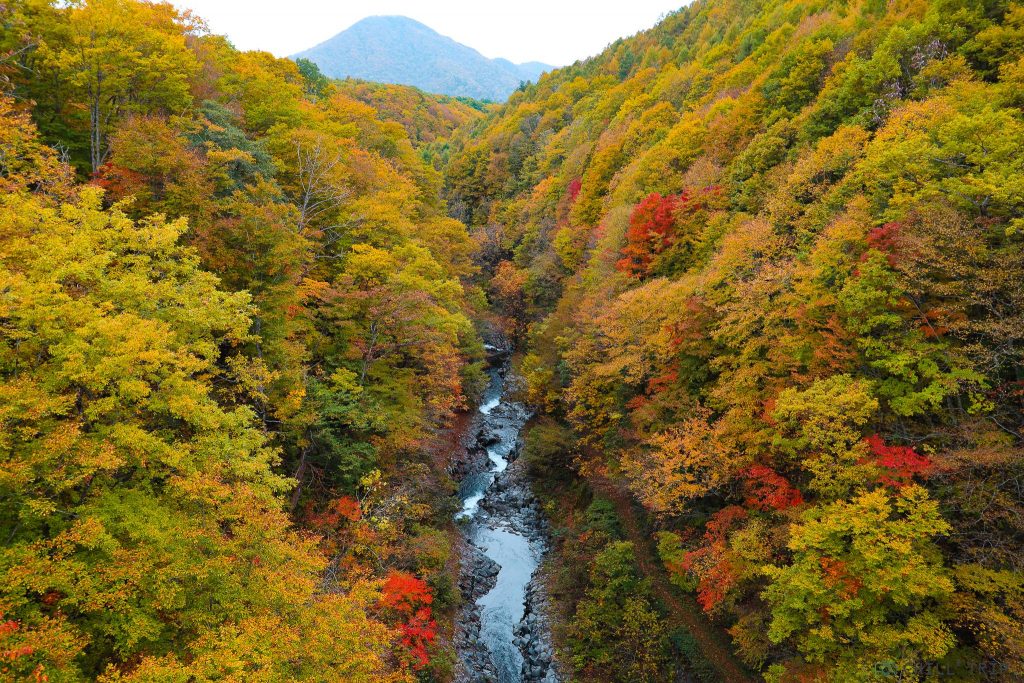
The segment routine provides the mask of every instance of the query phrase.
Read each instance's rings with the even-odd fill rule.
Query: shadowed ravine
[[[520,432],[529,416],[525,407],[506,398],[507,353],[498,353],[491,371],[491,381],[470,432],[459,495],[464,505],[456,517],[462,525],[467,544],[459,583],[465,601],[457,626],[456,644],[460,658],[458,681],[513,683],[561,680],[552,664],[552,647],[546,612],[546,593],[532,581],[546,548],[546,523],[524,477],[524,468],[515,462],[520,448]]]

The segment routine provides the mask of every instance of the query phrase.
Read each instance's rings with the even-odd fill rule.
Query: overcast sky
[[[191,9],[205,19],[214,33],[227,35],[237,48],[267,50],[279,56],[288,56],[326,40],[368,15],[403,15],[411,17],[491,58],[503,57],[516,62],[539,61],[561,66],[598,53],[610,42],[653,26],[663,14],[678,9],[686,0],[520,0],[495,2],[491,0],[346,0],[170,0],[178,7]]]

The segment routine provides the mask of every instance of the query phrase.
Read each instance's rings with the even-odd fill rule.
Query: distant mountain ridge
[[[401,16],[373,16],[362,20],[327,41],[293,56],[308,59],[317,64],[323,73],[332,78],[352,77],[366,80],[414,86],[428,92],[503,102],[523,81],[536,81],[541,74],[555,67],[538,62],[516,64],[506,59],[489,59],[474,49],[459,43],[410,18]]]

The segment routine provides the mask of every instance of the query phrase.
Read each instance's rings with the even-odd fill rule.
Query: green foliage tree
[[[598,680],[621,681],[659,681],[665,673],[666,636],[648,596],[649,588],[638,575],[631,542],[617,540],[604,548],[594,560],[590,578],[591,587],[577,608],[570,630],[574,664]]]
[[[763,594],[773,609],[768,636],[776,644],[790,638],[808,661],[822,665],[834,680],[869,680],[884,667],[912,675],[918,662],[938,662],[954,645],[953,635],[943,622],[943,609],[953,590],[953,583],[941,564],[941,556],[932,539],[949,531],[949,526],[940,516],[938,506],[922,488],[911,485],[894,496],[881,489],[855,497],[850,502],[839,502],[808,510],[791,530],[789,548],[794,554],[792,565],[766,567],[771,582]],[[784,667],[775,668],[770,678],[785,680]]]

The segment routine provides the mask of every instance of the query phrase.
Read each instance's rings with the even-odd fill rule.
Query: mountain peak
[[[351,30],[357,28],[379,28],[383,27],[390,28],[412,28],[429,32],[437,35],[441,35],[428,26],[416,20],[406,16],[400,15],[370,15],[358,21],[346,30]]]
[[[524,81],[536,80],[540,74],[554,67],[537,62],[518,65],[506,59],[489,59],[473,49],[439,33],[415,19],[398,15],[379,15],[364,18],[327,41],[293,56],[314,61],[327,76],[335,78],[352,77],[367,80],[415,86],[428,92],[498,101],[504,100]]]

